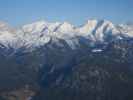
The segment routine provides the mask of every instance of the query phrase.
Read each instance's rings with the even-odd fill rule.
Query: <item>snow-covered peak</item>
[[[103,41],[104,41],[104,38],[108,36],[113,36],[119,34],[119,33],[115,27],[112,23],[112,22],[106,20],[102,20],[98,22],[96,28],[95,26],[95,31],[94,29],[93,33],[95,36],[96,40]]]
[[[8,25],[8,24],[4,22],[0,22],[0,34],[3,34],[4,32],[15,33],[16,30]]]
[[[16,39],[16,34],[17,30],[11,27],[6,23],[4,22],[0,22],[0,44],[2,44],[6,46],[11,45],[13,44],[15,39]]]
[[[57,31],[58,27],[62,24],[60,22],[56,22],[54,23],[49,23],[48,28],[49,31],[50,29],[50,32],[54,32]]]
[[[81,33],[86,34],[87,32],[87,34],[92,32],[95,28],[98,22],[97,20],[88,20],[86,24],[81,27],[77,28],[78,32]]]
[[[130,36],[128,37],[133,37],[133,25],[127,25],[121,24],[117,26],[117,27],[121,33],[125,33],[123,34]]]
[[[56,30],[56,28],[62,23],[57,22],[53,23],[51,23],[44,21],[37,21],[39,22],[35,22],[31,24],[24,25],[22,28],[22,30],[26,33],[36,33],[45,32],[43,31],[47,30],[52,32]]]
[[[37,21],[39,22],[35,22],[31,24],[24,25],[22,28],[23,31],[29,33],[35,33],[40,32],[45,28],[47,28],[48,23],[44,21]]]
[[[62,23],[58,29],[59,32],[66,33],[74,32],[74,26],[71,24],[67,22],[64,22],[63,25]]]

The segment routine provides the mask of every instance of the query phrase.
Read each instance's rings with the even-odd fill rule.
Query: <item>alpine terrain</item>
[[[19,28],[14,28],[3,22],[0,22],[0,100],[133,100],[133,25],[123,24],[116,25],[111,22],[107,20],[88,20],[84,25],[77,27],[67,22],[61,23],[60,22],[50,23],[46,21],[40,21],[25,25]]]

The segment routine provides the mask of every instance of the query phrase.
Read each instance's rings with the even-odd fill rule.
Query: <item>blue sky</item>
[[[131,21],[133,22],[133,0],[0,0],[0,20],[8,23],[15,26],[19,26],[25,24],[40,20],[46,20],[52,22],[59,21],[63,22],[64,21],[68,21],[76,25],[78,25],[82,24],[88,19],[106,19],[114,22],[115,23],[125,23]]]

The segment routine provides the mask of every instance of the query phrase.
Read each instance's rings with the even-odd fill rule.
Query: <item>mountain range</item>
[[[119,24],[121,25],[115,25],[109,21],[105,20],[88,20],[84,25],[77,27],[67,22],[61,23],[59,22],[51,23],[44,21],[40,21],[25,25],[18,29],[16,29],[12,28],[5,23],[1,22],[0,25],[0,43],[6,47],[10,46],[16,49],[20,48],[20,47],[24,46],[28,48],[37,47],[47,44],[50,42],[53,42],[61,46],[61,43],[57,41],[62,40],[64,40],[69,47],[73,49],[80,45],[79,41],[80,42],[83,41],[79,39],[84,38],[85,38],[86,42],[90,44],[100,43],[104,43],[115,39],[121,39],[125,37],[133,37],[133,25],[125,25]]]
[[[19,28],[14,28],[3,22],[0,22],[0,97],[4,100],[56,100],[63,100],[80,100],[84,98],[84,100],[133,100],[132,92],[133,94],[133,25],[115,24],[107,20],[92,20],[88,20],[84,25],[80,26],[75,26],[67,22],[60,23],[60,22],[51,23],[46,21],[40,21],[25,25]]]

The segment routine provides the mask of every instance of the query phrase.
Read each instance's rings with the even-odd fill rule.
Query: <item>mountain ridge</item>
[[[98,42],[101,43],[107,42],[115,38],[121,39],[124,37],[133,37],[133,27],[128,25],[116,25],[111,22],[107,20],[98,20],[92,19],[94,20],[89,20],[83,25],[79,27],[77,27],[67,22],[59,23],[61,22],[50,23],[46,21],[39,21],[29,24],[25,25],[18,29],[12,29],[7,26],[7,24],[1,23],[0,36],[0,43],[1,43],[7,47],[9,45],[14,48],[19,48],[22,46],[33,47],[37,47],[43,45],[44,45],[50,42],[50,40],[54,40],[59,41],[57,40],[61,39],[65,40],[68,45],[70,45],[70,46],[73,50],[78,43],[79,45],[80,40],[76,37],[79,37],[87,39],[95,44],[96,43]],[[18,46],[19,44],[17,43],[20,43],[20,46]],[[10,31],[13,30],[15,31]],[[75,43],[76,41],[76,45]],[[3,30],[4,29],[6,30]]]

